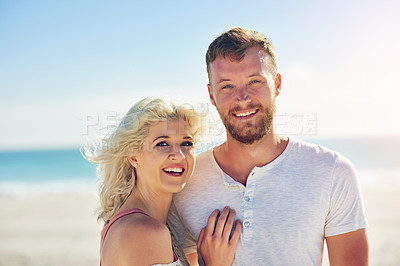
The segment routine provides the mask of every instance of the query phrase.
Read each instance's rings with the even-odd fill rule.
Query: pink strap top
[[[105,223],[103,228],[101,232],[101,236],[100,251],[101,252],[104,242],[106,236],[108,232],[111,225],[119,219],[127,215],[138,213],[145,214],[143,215],[150,216],[142,210],[137,208],[133,208],[131,209],[130,209],[120,212],[116,215],[110,220]]]
[[[118,220],[119,219],[127,215],[133,214],[136,213],[145,214],[143,215],[150,216],[142,210],[137,208],[133,208],[131,209],[130,209],[120,212],[116,215],[110,220],[105,223],[103,228],[101,232],[100,255],[102,250],[105,238],[112,224]],[[174,259],[175,262],[178,259],[173,251]]]

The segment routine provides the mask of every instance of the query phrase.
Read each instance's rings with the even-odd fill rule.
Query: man
[[[181,193],[174,196],[174,204],[171,209],[170,222],[177,231],[178,240],[190,260],[196,260],[196,239],[207,222],[207,218],[213,210],[229,206],[234,209],[243,226],[241,237],[236,249],[234,265],[322,265],[324,239],[327,245],[330,265],[368,265],[368,242],[365,228],[367,224],[364,212],[361,192],[354,168],[348,160],[339,154],[325,148],[275,134],[273,120],[275,109],[275,100],[281,90],[281,76],[277,71],[275,52],[269,40],[262,34],[241,28],[234,28],[217,37],[209,46],[206,56],[206,60],[209,80],[208,89],[211,102],[217,109],[226,128],[227,140],[220,145],[202,153],[198,156],[194,175]]]

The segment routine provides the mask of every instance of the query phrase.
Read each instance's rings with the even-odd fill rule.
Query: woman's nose
[[[183,153],[181,148],[180,146],[176,147],[174,146],[172,149],[170,154],[169,155],[169,159],[174,160],[180,159],[185,157],[184,153]]]

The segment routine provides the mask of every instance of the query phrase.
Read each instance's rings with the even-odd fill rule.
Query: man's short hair
[[[261,50],[266,52],[269,58],[268,63],[271,74],[275,77],[277,73],[277,69],[276,56],[275,51],[272,45],[271,41],[262,34],[256,31],[244,29],[244,28],[237,27],[229,30],[223,33],[216,38],[209,46],[206,55],[206,61],[208,77],[210,78],[210,64],[219,56],[224,58],[228,57],[232,60],[238,61],[242,60],[248,48],[257,47]]]

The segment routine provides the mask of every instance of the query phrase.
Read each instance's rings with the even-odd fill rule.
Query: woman
[[[87,150],[86,155],[88,160],[99,165],[100,183],[100,199],[101,205],[98,219],[105,222],[101,237],[101,265],[182,265],[186,264],[184,256],[178,259],[173,250],[170,232],[166,224],[167,216],[173,193],[181,191],[192,174],[195,164],[194,147],[201,129],[201,116],[188,106],[179,106],[162,99],[144,99],[133,106],[124,117],[120,124],[110,136],[104,140],[102,146],[91,152]],[[233,260],[235,247],[240,235],[240,224],[237,223],[231,238],[229,237],[234,221],[234,211],[224,208],[216,224],[217,211],[213,212],[210,216],[208,224],[200,235],[198,243],[199,250],[205,262],[209,264],[216,263],[230,265]],[[215,225],[218,230],[213,231]]]

